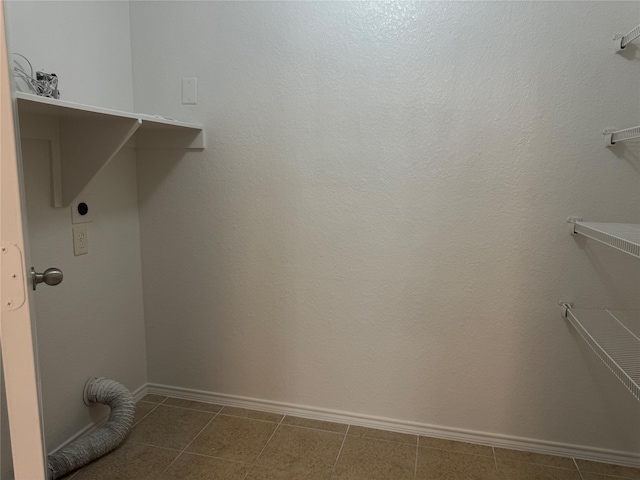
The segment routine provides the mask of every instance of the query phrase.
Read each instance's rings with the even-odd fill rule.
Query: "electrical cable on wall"
[[[20,57],[29,64],[30,73],[28,73],[18,60],[14,58],[14,75],[22,80],[27,86],[31,92],[40,96],[59,99],[60,97],[60,93],[58,89],[58,76],[54,73],[48,73],[40,71],[35,72],[36,76],[34,78],[34,71],[31,62],[23,55],[16,53],[12,54]]]

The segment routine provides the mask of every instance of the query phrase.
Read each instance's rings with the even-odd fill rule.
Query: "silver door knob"
[[[48,285],[53,286],[57,285],[61,283],[63,279],[63,273],[60,269],[53,267],[46,270],[42,273],[37,273],[33,267],[31,269],[31,278],[34,291],[36,288],[37,284],[45,282]]]

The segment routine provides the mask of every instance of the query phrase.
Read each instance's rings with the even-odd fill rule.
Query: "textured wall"
[[[52,1],[6,0],[7,26],[13,51],[26,56],[36,70],[56,73],[59,78],[59,88],[63,100],[127,111],[131,111],[133,104],[133,94],[131,84],[131,55],[128,2],[108,0],[104,1]]]
[[[131,2],[131,16],[135,109],[205,123],[210,144],[205,154],[147,154],[138,157],[145,309],[150,382],[503,434],[637,452],[640,446],[638,405],[595,359],[561,318],[557,300],[571,297],[579,307],[631,306],[638,297],[638,265],[628,257],[567,235],[566,216],[578,214],[593,220],[640,222],[638,149],[603,149],[601,129],[639,123],[638,61],[612,54],[611,34],[630,28],[640,15],[639,2],[357,3]],[[198,77],[199,105],[180,105],[180,78]]]
[[[82,398],[83,387],[90,375],[103,376],[117,380],[133,391],[145,384],[147,380],[138,214],[137,210],[136,167],[133,151],[127,149],[113,160],[90,187],[95,218],[88,226],[89,254],[77,257],[73,255],[70,209],[55,209],[49,206],[48,150],[46,142],[29,140],[22,143],[32,262],[40,270],[53,265],[61,268],[65,276],[63,283],[55,287],[39,287],[35,294],[39,358],[46,446],[51,450],[105,413],[104,409],[85,407]]]
[[[82,402],[83,386],[90,375],[106,376],[120,381],[133,390],[146,383],[146,361],[135,159],[131,150],[125,150],[102,172],[88,189],[93,195],[94,222],[88,224],[89,254],[77,257],[73,256],[70,208],[55,209],[50,206],[51,193],[49,172],[48,145],[42,141],[23,141],[23,159],[32,263],[40,271],[51,266],[61,267],[65,276],[63,283],[55,287],[39,287],[34,296],[35,300],[44,418],[45,437],[48,450],[52,449],[106,412],[96,407],[88,409]],[[35,67],[60,74],[62,99],[112,108],[132,110],[131,60],[128,4],[123,2],[10,2],[7,14],[12,48],[30,58]]]

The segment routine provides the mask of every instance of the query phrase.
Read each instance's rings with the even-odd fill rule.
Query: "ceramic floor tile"
[[[276,423],[254,420],[246,418],[218,415],[189,446],[187,451],[212,456],[248,463],[253,463],[256,459],[277,427]]]
[[[162,404],[165,406],[172,406],[203,411],[214,413],[219,412],[223,407],[219,405],[200,402],[175,398],[169,398]]]
[[[347,424],[336,423],[324,421],[309,419],[293,416],[285,416],[282,422],[283,424],[323,430],[340,433],[346,433],[348,426]]]
[[[246,480],[315,480],[316,477],[309,477],[305,475],[301,476],[296,472],[264,467],[255,465],[245,479]],[[325,477],[321,477],[320,480],[330,480],[330,475]]]
[[[161,403],[168,398],[165,396],[158,395],[152,394],[147,394],[146,396],[141,399],[141,401],[151,403],[157,403],[157,404]]]
[[[576,469],[575,464],[572,458],[548,455],[514,450],[497,448],[495,450],[496,459],[498,463],[508,462],[531,463],[561,468]]]
[[[498,464],[499,480],[581,480],[581,476],[577,470],[565,469],[536,464],[512,462],[502,462]]]
[[[581,473],[592,473],[604,475],[608,475],[631,479],[640,479],[640,469],[638,468],[628,467],[616,465],[575,459]]]
[[[243,480],[250,467],[249,465],[216,458],[197,455],[187,453],[183,453],[170,467],[162,476],[162,480]]]
[[[473,455],[452,451],[428,448],[419,448],[416,480],[497,480],[497,473],[494,458],[492,457]]]
[[[178,451],[159,448],[129,442],[125,442],[122,446],[107,455],[84,467],[72,478],[75,480],[158,480],[163,472],[178,455]]]
[[[140,402],[136,403],[135,408],[135,414],[134,418],[133,425],[135,425],[141,420],[149,413],[156,408],[158,404],[140,401]]]
[[[623,477],[616,477],[591,473],[583,473],[582,476],[582,480],[628,480]]]
[[[279,423],[282,419],[284,415],[265,412],[235,407],[231,407],[225,406],[221,412],[222,414],[227,415],[246,418],[266,421]]]
[[[324,479],[329,478],[344,438],[344,434],[323,431],[284,425],[280,425],[257,460],[256,465],[284,471],[295,474],[300,478],[317,479]]]
[[[348,435],[359,437],[370,438],[378,440],[390,441],[415,445],[417,444],[417,436],[408,434],[387,431],[357,426],[349,426]]]
[[[463,442],[439,439],[421,436],[419,439],[419,445],[422,447],[434,448],[462,453],[485,456],[494,456],[492,447]]]
[[[181,450],[186,447],[214,416],[215,414],[164,406],[160,405],[137,424],[131,431],[129,438],[134,442]]]
[[[332,479],[337,480],[414,480],[414,475],[416,452],[416,446],[398,443],[348,435],[339,456]]]

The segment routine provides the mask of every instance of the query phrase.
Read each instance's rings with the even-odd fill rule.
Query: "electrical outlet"
[[[88,254],[88,241],[87,226],[80,226],[76,227],[73,227],[73,239],[74,255],[76,256]]]

